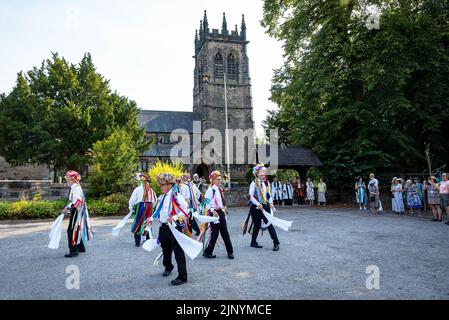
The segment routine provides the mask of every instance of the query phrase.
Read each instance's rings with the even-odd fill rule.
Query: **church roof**
[[[139,110],[139,121],[140,127],[145,128],[146,132],[165,133],[170,133],[176,129],[186,129],[189,133],[193,133],[193,121],[201,121],[201,114],[193,112],[173,111],[144,110]]]
[[[293,146],[280,145],[278,148],[278,166],[324,166],[320,160],[311,149],[299,146]],[[267,147],[267,154],[270,154],[270,147]]]

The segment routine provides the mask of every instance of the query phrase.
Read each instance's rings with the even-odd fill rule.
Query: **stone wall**
[[[65,184],[53,183],[49,180],[44,181],[40,180],[16,180],[14,181],[0,180],[0,201],[7,201],[30,200],[36,197],[39,197],[44,200],[67,199],[70,188]]]
[[[14,167],[7,163],[4,158],[0,156],[0,180],[48,180],[52,178],[52,174],[48,168],[44,166],[18,166]]]

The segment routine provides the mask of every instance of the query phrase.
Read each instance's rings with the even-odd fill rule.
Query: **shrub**
[[[31,219],[54,218],[58,216],[67,203],[67,200],[61,199],[62,200],[48,201],[24,200],[13,202],[0,202],[0,219]],[[128,206],[128,199],[125,195],[119,194],[113,194],[103,198],[92,200],[88,200],[87,205],[91,215],[101,216],[118,215],[126,213]]]
[[[130,187],[132,184],[134,172],[138,166],[138,160],[137,151],[134,144],[133,138],[129,133],[124,130],[118,130],[113,132],[110,136],[103,140],[97,141],[89,151],[91,159],[91,165],[88,179],[90,195],[99,196],[104,196],[123,191]]]
[[[2,219],[6,219],[9,215],[10,207],[8,203],[4,202],[0,202],[0,220]]]
[[[126,213],[128,209],[128,199],[125,195],[119,194],[113,194],[106,197],[98,199],[88,200],[87,201],[88,210],[90,215],[101,216],[105,216],[120,215]]]

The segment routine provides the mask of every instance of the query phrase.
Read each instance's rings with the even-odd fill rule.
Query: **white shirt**
[[[207,210],[208,209],[223,209],[224,207],[221,196],[219,188],[215,185],[212,185],[214,186],[208,188],[205,194],[205,199],[209,199],[209,201],[206,205]]]
[[[132,211],[134,207],[137,203],[142,202],[142,199],[144,199],[144,192],[145,192],[144,188],[140,185],[141,186],[136,187],[133,192],[129,200],[129,210]],[[151,188],[146,192],[148,193],[147,197],[148,201],[153,203],[153,205],[155,204],[157,200],[156,195],[153,189]]]
[[[82,205],[84,204],[84,195],[81,187],[80,184],[76,183],[71,186],[71,190],[69,194],[69,204],[65,208],[69,209],[73,207],[78,208]]]
[[[188,203],[190,202],[190,185],[192,188],[192,190],[197,200],[200,198],[201,194],[201,193],[195,184],[187,182],[183,183],[180,189],[180,192],[181,194]]]
[[[160,214],[159,221],[162,223],[167,223],[168,219],[170,216],[170,211],[172,210],[171,201],[173,192],[172,188],[166,195],[162,194],[158,199],[158,205],[155,210],[158,210],[161,205],[162,207]],[[182,196],[178,192],[176,195],[176,199],[179,205],[184,212],[188,215],[189,208],[186,202]],[[185,218],[185,214],[180,211],[173,217],[175,221],[178,217]],[[152,221],[158,218],[153,216],[149,219]],[[162,199],[165,199],[162,204]]]
[[[292,184],[283,184],[282,186],[283,198],[286,199],[293,199],[293,189],[291,185]]]
[[[257,206],[260,204],[262,204],[262,200],[260,197],[257,190],[257,198],[256,195],[256,185],[254,180],[250,185],[249,192],[250,199],[252,203],[256,206]],[[268,197],[268,191],[266,185],[261,180],[260,184],[263,195],[264,194],[266,200]],[[271,205],[273,202],[273,200],[271,196],[269,202]]]

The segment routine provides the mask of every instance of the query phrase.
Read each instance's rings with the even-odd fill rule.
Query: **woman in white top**
[[[91,227],[87,208],[84,195],[80,183],[81,177],[78,172],[71,170],[65,174],[65,178],[68,184],[71,188],[69,195],[69,204],[64,208],[62,213],[66,214],[70,213],[70,219],[67,231],[68,237],[68,241],[69,253],[64,256],[68,258],[78,256],[79,252],[84,253],[85,249],[84,243],[92,237]]]
[[[392,195],[392,211],[396,213],[397,214],[404,214],[405,209],[404,211],[403,194],[402,196],[403,190],[402,186],[399,182],[398,178],[394,177],[392,181],[391,189]]]
[[[249,191],[250,205],[250,210],[243,229],[243,234],[246,233],[246,227],[251,216],[253,227],[251,245],[251,247],[258,248],[262,248],[262,246],[257,243],[257,237],[263,220],[265,224],[268,224],[268,220],[263,213],[262,209],[269,213],[274,208],[273,201],[270,190],[270,187],[265,175],[266,168],[261,163],[253,168],[254,181],[250,185]],[[279,241],[275,230],[272,224],[269,224],[268,228],[267,228],[274,244],[273,251],[279,251]]]

